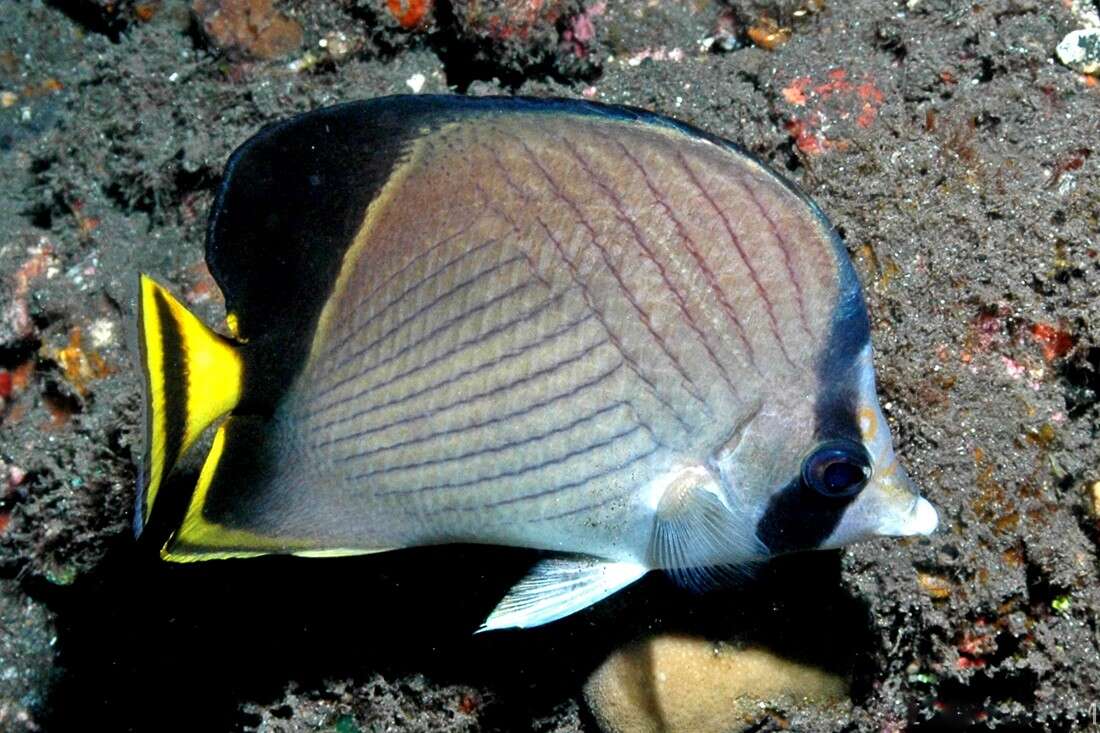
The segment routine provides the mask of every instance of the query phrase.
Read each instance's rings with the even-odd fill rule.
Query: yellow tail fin
[[[141,275],[138,309],[138,338],[145,383],[145,449],[140,474],[134,527],[138,536],[148,520],[163,480],[204,430],[220,417],[233,409],[240,401],[243,372],[242,360],[233,342],[212,331],[161,286],[146,275]]]

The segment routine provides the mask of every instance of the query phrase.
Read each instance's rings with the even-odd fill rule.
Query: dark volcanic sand
[[[651,629],[686,629],[715,638],[764,642],[783,653],[851,675],[853,706],[835,715],[792,719],[799,730],[1083,729],[1094,726],[1100,697],[1100,525],[1091,486],[1100,480],[1100,177],[1100,88],[1053,61],[1054,46],[1077,23],[1062,2],[828,1],[821,11],[794,18],[792,3],[613,0],[590,17],[597,38],[579,41],[572,3],[541,3],[565,11],[564,18],[501,42],[470,22],[472,2],[439,2],[427,31],[403,33],[382,0],[302,0],[277,5],[303,28],[302,47],[281,59],[257,62],[211,47],[181,2],[6,1],[0,11],[0,93],[0,248],[0,396],[8,392],[0,421],[0,723],[3,730],[479,730],[596,731],[580,685],[611,649]],[[654,577],[586,613],[532,632],[470,636],[471,631],[531,559],[527,553],[490,548],[433,550],[327,562],[280,559],[168,567],[129,535],[140,405],[127,343],[132,276],[146,270],[175,287],[209,324],[222,321],[220,298],[203,265],[202,232],[226,155],[266,121],[338,101],[408,91],[420,74],[423,90],[577,96],[654,108],[745,144],[809,190],[842,231],[869,293],[881,391],[903,461],[941,512],[941,531],[928,540],[876,542],[835,553],[786,558],[744,587],[699,598]],[[765,14],[794,29],[790,41],[769,52],[746,42],[745,27]],[[703,50],[701,42],[732,21],[731,51]],[[778,730],[787,711],[771,710],[754,730]],[[289,69],[309,48],[317,63]],[[518,0],[487,4],[524,9]]]

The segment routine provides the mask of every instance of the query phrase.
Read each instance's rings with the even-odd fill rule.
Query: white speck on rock
[[[406,85],[416,94],[420,93],[426,81],[425,75],[421,73],[414,74],[406,80]]]
[[[101,318],[93,322],[89,329],[89,334],[92,344],[95,348],[100,349],[113,345],[115,338],[115,323],[109,319]]]

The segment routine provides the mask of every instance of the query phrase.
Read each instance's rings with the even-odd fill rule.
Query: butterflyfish
[[[142,274],[136,313],[146,396],[145,442],[134,521],[138,536],[162,501],[164,478],[209,428],[213,441],[160,555],[177,562],[274,554],[317,556],[374,553],[425,545],[479,543],[533,548],[547,553],[487,617],[483,629],[536,626],[579,611],[657,569],[688,585],[704,584],[717,572],[793,551],[838,547],[878,536],[927,535],[937,526],[937,511],[919,493],[896,458],[876,393],[868,315],[858,278],[839,235],[816,204],[778,173],[732,142],[652,112],[580,101],[400,95],[333,106],[270,125],[240,146],[228,161],[207,229],[206,261],[226,300],[226,336],[206,326],[163,287]]]

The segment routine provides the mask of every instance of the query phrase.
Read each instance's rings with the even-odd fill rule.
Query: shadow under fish
[[[708,586],[727,569],[793,551],[837,547],[874,536],[929,534],[938,516],[898,465],[875,391],[868,317],[859,283],[841,241],[819,208],[784,179],[736,145],[671,119],[635,109],[564,100],[417,96],[374,99],[315,111],[265,128],[233,153],[218,193],[207,234],[206,262],[226,297],[228,338],[208,328],[151,278],[141,276],[137,328],[146,387],[146,439],[135,518],[136,534],[153,525],[170,529],[161,556],[177,562],[274,554],[335,556],[453,543],[499,544],[550,551],[499,603],[482,628],[530,627],[571,615],[659,568],[689,587]],[[215,424],[214,439],[189,496],[160,497],[166,478],[183,455]]]

